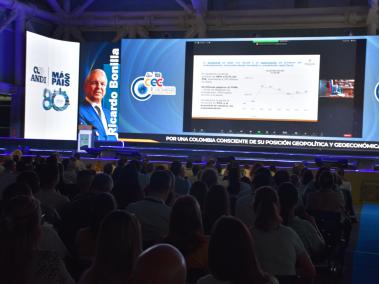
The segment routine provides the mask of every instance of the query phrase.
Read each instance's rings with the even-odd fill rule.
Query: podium
[[[77,152],[86,152],[85,148],[86,149],[89,148],[93,148],[94,146],[95,135],[93,129],[92,125],[79,125],[78,128],[79,132],[78,130],[77,148]]]

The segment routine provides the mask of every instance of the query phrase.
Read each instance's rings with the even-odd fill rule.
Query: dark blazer
[[[101,120],[98,114],[97,113],[88,101],[85,100],[80,104],[79,109],[79,121],[81,125],[91,125],[93,126],[93,130],[95,134],[95,139],[98,140],[116,141],[116,137],[114,135],[110,135],[108,136],[104,128]],[[104,114],[107,122],[109,122],[110,118],[110,112],[107,108],[102,108]]]

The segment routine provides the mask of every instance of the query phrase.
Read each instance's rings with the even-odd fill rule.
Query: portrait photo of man
[[[110,134],[108,128],[108,124],[110,120],[110,110],[103,106],[102,101],[106,93],[107,85],[108,82],[106,74],[103,69],[95,69],[90,71],[90,72],[86,78],[84,84],[85,99],[82,102],[79,107],[79,121],[81,125],[92,125],[95,136],[95,140],[113,141],[117,140],[116,136]]]

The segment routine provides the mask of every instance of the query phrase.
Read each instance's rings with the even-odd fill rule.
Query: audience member
[[[307,209],[311,210],[320,211],[338,212],[344,215],[345,209],[345,204],[344,197],[341,191],[339,191],[334,183],[334,179],[332,173],[329,171],[324,171],[319,175],[318,184],[318,190],[308,193],[307,198],[306,205],[307,203]]]
[[[204,212],[205,202],[206,197],[208,190],[208,189],[205,183],[201,181],[195,181],[191,186],[190,191],[190,195],[194,196],[197,200],[200,206],[201,212]]]
[[[96,254],[92,265],[83,275],[78,284],[119,284],[128,283],[137,258],[141,251],[141,235],[140,226],[135,216],[124,211],[117,210],[110,213],[104,218],[99,231],[97,242]],[[150,274],[150,271],[146,270],[144,274]]]
[[[79,259],[87,261],[92,261],[95,254],[96,241],[100,225],[104,217],[110,212],[117,208],[116,202],[112,194],[106,192],[100,193],[95,196],[93,202],[93,206],[91,214],[89,226],[83,228],[79,230],[76,236],[77,255]]]
[[[238,218],[249,228],[253,226],[255,219],[255,213],[253,207],[254,198],[256,189],[262,186],[268,186],[272,185],[272,177],[269,169],[259,166],[255,171],[254,177],[252,181],[250,194],[243,196],[236,200],[236,205],[235,216]]]
[[[211,231],[214,224],[219,217],[223,215],[230,215],[230,202],[229,195],[224,186],[220,185],[215,185],[211,187],[206,196],[205,203],[203,219],[204,221],[204,230],[206,234],[210,234]]]
[[[279,170],[275,173],[274,178],[274,180],[276,188],[278,188],[280,185],[281,184],[285,182],[289,182],[290,180],[290,176],[287,170]]]
[[[197,284],[221,284],[225,283],[242,284],[260,283],[269,284],[275,284],[279,282],[273,277],[263,272],[256,256],[253,240],[251,234],[243,223],[234,217],[222,216],[216,223],[212,232],[209,244],[209,266],[211,274],[205,276],[198,281]]]
[[[283,225],[291,227],[299,236],[303,243],[305,248],[312,259],[319,259],[322,255],[324,251],[325,247],[325,242],[321,234],[318,229],[314,225],[307,221],[295,216],[295,210],[298,199],[298,192],[294,185],[288,182],[285,182],[280,185],[278,189],[278,194],[280,202],[280,208],[281,216],[283,220]]]
[[[60,213],[65,205],[69,202],[69,199],[58,191],[57,191],[56,187],[60,178],[58,166],[54,162],[53,156],[50,161],[51,164],[46,164],[39,167],[37,172],[39,176],[40,180],[40,190],[35,194],[36,198],[40,200],[41,204],[46,207],[53,209]]]
[[[199,205],[194,197],[190,196],[180,196],[175,202],[172,209],[170,217],[169,233],[165,240],[167,242],[175,246],[182,253],[186,260],[188,275],[190,275],[192,270],[201,270],[205,272],[208,267],[208,238],[204,234],[201,214]]]
[[[256,243],[257,256],[264,270],[273,275],[278,276],[284,276],[297,275],[306,278],[313,278],[315,275],[315,269],[309,257],[299,236],[289,227],[281,225],[282,219],[280,216],[279,201],[276,192],[270,187],[265,186],[258,189],[255,196],[254,205],[254,209],[256,216],[253,228],[251,230],[254,239]]]
[[[217,172],[214,168],[210,168],[208,167],[203,170],[200,176],[200,180],[206,184],[208,188],[210,188],[214,185],[218,184],[218,177]]]
[[[3,164],[4,169],[1,175],[0,176],[0,198],[2,198],[3,192],[4,189],[9,185],[16,181],[17,176],[16,171],[16,164],[14,160],[10,159],[6,159]]]
[[[170,170],[173,174],[175,177],[175,193],[180,196],[181,195],[185,195],[189,194],[189,191],[191,184],[185,176],[185,172],[183,167],[180,161],[173,161],[170,166]]]
[[[169,219],[171,208],[165,204],[166,199],[167,199],[171,190],[172,180],[170,173],[167,171],[155,171],[151,177],[147,196],[142,200],[129,204],[126,209],[130,212],[135,214],[141,223],[143,241],[145,247],[160,241],[167,235],[169,227]]]
[[[41,232],[41,211],[37,200],[29,196],[17,196],[6,203],[0,225],[0,261],[0,282],[10,284],[25,284],[29,283],[52,284],[70,284],[75,282],[67,271],[63,262],[58,255],[52,252],[39,250],[38,245]]]
[[[114,188],[113,193],[117,201],[119,209],[123,209],[131,203],[138,201],[144,198],[144,193],[140,185],[138,174],[138,170],[134,164],[129,163],[129,164],[120,169],[120,174]]]

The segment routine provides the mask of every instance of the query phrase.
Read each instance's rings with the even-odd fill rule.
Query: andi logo
[[[375,99],[379,102],[379,82],[378,82],[375,87],[374,92]]]
[[[142,76],[135,78],[131,85],[131,93],[133,97],[137,100],[141,101],[145,101],[149,99],[154,95],[176,95],[176,86],[164,86],[164,80],[163,76],[161,72],[146,72],[145,76]]]

